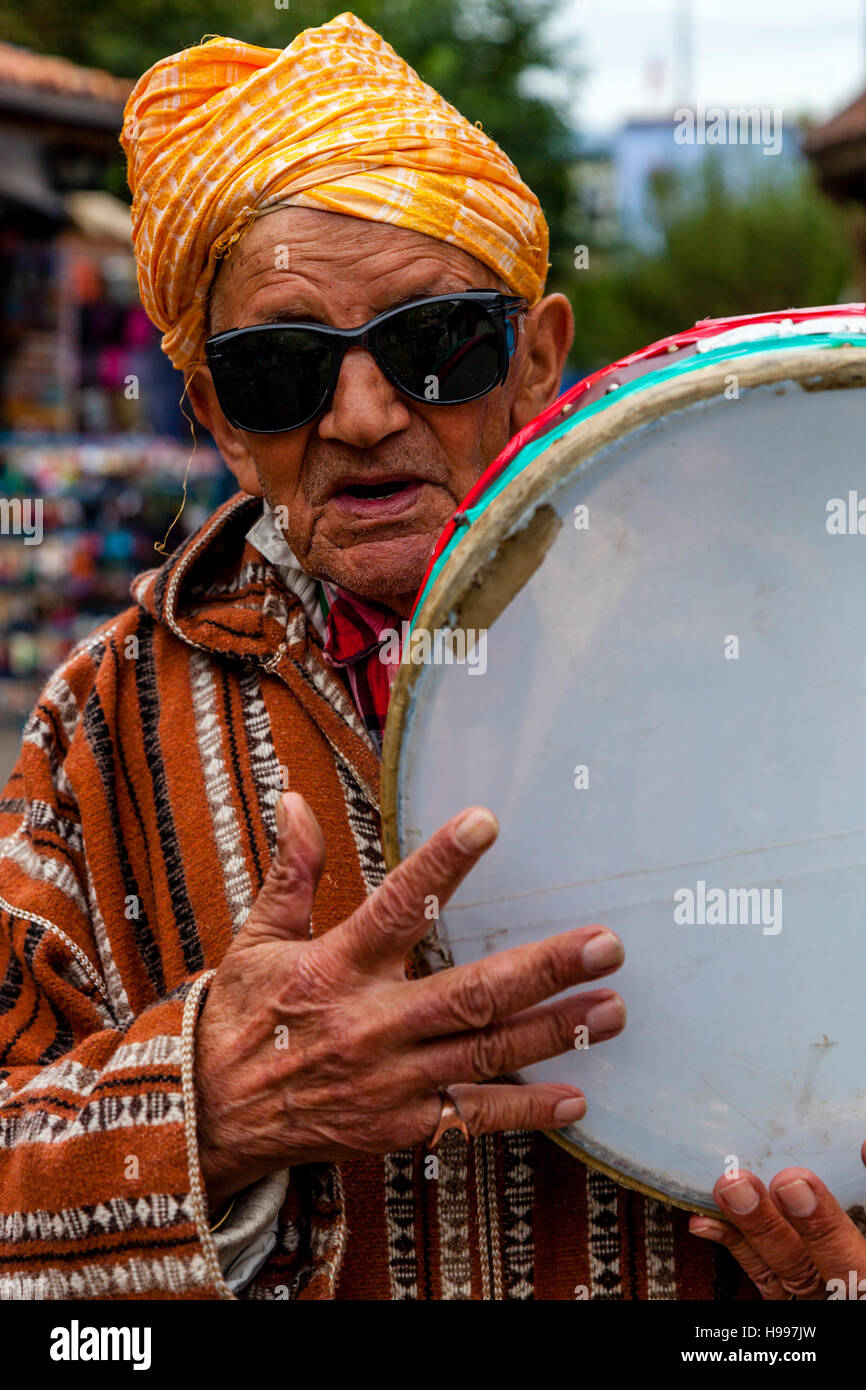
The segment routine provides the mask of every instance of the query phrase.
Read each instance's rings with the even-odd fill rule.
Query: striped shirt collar
[[[308,619],[323,638],[325,634],[325,618],[319,596],[319,582],[304,571],[286,540],[273,509],[264,501],[261,515],[247,532],[245,537],[276,569],[289,592],[296,594],[303,604]],[[329,605],[332,598],[328,595]]]
[[[246,539],[277,569],[287,589],[301,599],[308,617],[323,639],[324,659],[331,667],[342,668],[358,711],[377,748],[381,752],[391,687],[398,668],[390,648],[387,660],[382,659],[380,651],[389,633],[402,630],[397,616],[381,605],[364,599],[327,582],[314,579],[303,570],[287,542],[273,510],[264,501],[262,514],[246,533]]]

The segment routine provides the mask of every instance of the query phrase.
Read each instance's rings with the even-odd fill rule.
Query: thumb
[[[325,861],[325,844],[319,824],[304,797],[290,792],[280,796],[276,802],[277,846],[269,870],[243,931],[245,936],[261,939],[288,938],[309,940],[311,932],[311,915],[315,894]]]

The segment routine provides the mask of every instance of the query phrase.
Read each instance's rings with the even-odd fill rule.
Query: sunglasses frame
[[[368,351],[387,380],[404,396],[427,405],[462,405],[481,398],[501,384],[507,376],[516,343],[512,321],[529,307],[525,298],[484,288],[420,298],[384,311],[357,329],[342,329],[310,321],[271,322],[226,330],[207,339],[204,345],[206,359],[222,411],[230,425],[247,433],[276,434],[303,427],[329,406],[335,391],[344,356],[350,347],[359,346]],[[496,328],[500,360],[497,374],[491,385],[459,401],[428,400],[425,396],[412,393],[397,381],[386,365],[379,358],[374,336],[380,325],[415,308],[437,303],[463,301],[481,305]],[[316,335],[329,340],[333,358],[331,378],[322,399],[311,412],[294,425],[268,430],[253,429],[241,423],[224,405],[218,379],[222,349],[238,338],[287,328],[313,330]]]

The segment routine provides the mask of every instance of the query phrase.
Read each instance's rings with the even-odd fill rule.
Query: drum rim
[[[546,438],[549,446],[574,426],[578,417],[585,421],[611,408],[613,393],[609,385],[606,396],[591,402],[580,401],[574,394],[580,387],[603,379],[630,364],[631,359],[623,359],[579,383],[517,434],[532,432],[519,449],[510,454],[510,443],[482,474],[445,526],[436,543],[428,568],[416,597],[410,623],[414,622],[450,554],[461,539],[460,527],[472,520],[472,514],[482,502],[497,496],[520,471],[517,467],[524,452],[536,454]],[[701,351],[699,343],[681,343],[679,347],[693,349],[665,365],[665,353],[654,352],[650,358],[649,349],[635,357],[654,364],[646,371],[624,383],[614,382],[624,398],[642,394],[655,384],[670,381],[723,361],[751,360],[769,352],[788,353],[818,347],[823,351],[845,347],[866,347],[866,341],[851,342],[849,336],[821,331],[808,339],[769,338],[717,348],[710,346],[719,333],[703,340],[709,346]],[[546,421],[545,429],[532,429],[539,421]],[[496,465],[504,455],[508,461],[500,468]],[[509,473],[514,475],[503,483],[502,479]],[[557,417],[550,415],[560,405]]]
[[[640,1180],[618,1169],[589,1153],[578,1144],[560,1131],[550,1130],[542,1130],[543,1134],[572,1156],[580,1160],[588,1167],[603,1174],[619,1184],[644,1196],[676,1207],[677,1209],[723,1221],[727,1220],[718,1207],[689,1201],[679,1196],[675,1197]]]
[[[497,507],[477,519],[466,531],[431,587],[414,619],[413,628],[433,629],[454,625],[448,619],[460,610],[478,573],[483,572],[503,541],[516,530],[521,517],[529,521],[566,478],[611,444],[624,442],[634,431],[723,393],[732,363],[728,358],[697,368],[684,377],[649,385],[629,398],[614,399],[604,411],[586,419],[575,413],[574,424],[582,427],[560,436],[539,454],[496,495]],[[748,390],[789,382],[814,389],[866,389],[866,353],[863,345],[798,349],[792,344],[790,353],[772,349],[737,363],[738,388]],[[387,872],[401,862],[398,823],[400,753],[406,737],[415,685],[425,666],[401,662],[392,689],[382,753],[380,795],[383,853]],[[596,1158],[560,1131],[542,1130],[545,1135],[588,1166],[632,1190],[679,1209],[720,1219],[719,1208],[689,1202],[645,1183]],[[412,965],[421,975],[429,972],[418,944],[411,954]]]

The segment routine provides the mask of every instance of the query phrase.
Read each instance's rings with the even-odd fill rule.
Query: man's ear
[[[209,369],[205,367],[198,367],[193,371],[185,372],[187,395],[199,423],[210,432],[224,460],[236,478],[241,489],[253,496],[263,496],[254,460],[248,449],[242,433],[230,425],[219,406]]]
[[[533,419],[555,400],[560,391],[562,373],[574,338],[575,324],[570,302],[562,293],[547,295],[527,312],[523,325],[524,341],[517,355],[518,376],[511,406],[511,429],[514,434]]]

